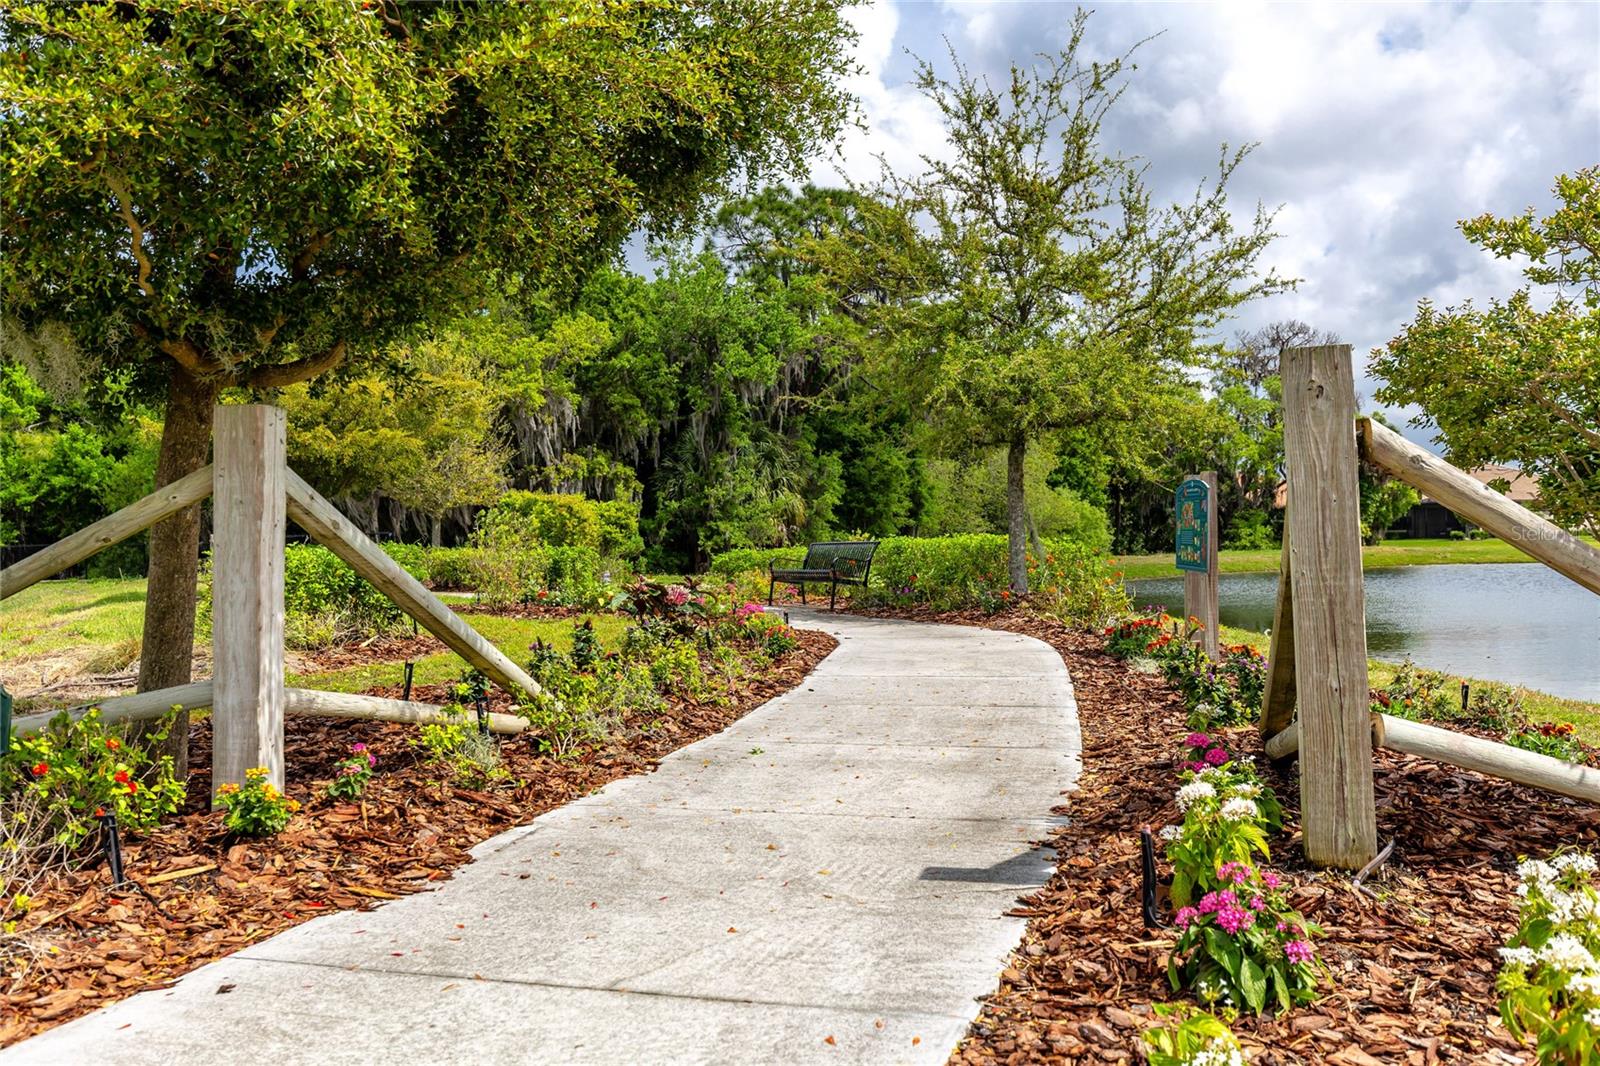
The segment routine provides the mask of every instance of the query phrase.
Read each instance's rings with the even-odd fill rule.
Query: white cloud
[[[1600,5],[1573,3],[1475,5],[1145,4],[1108,5],[1090,19],[1086,51],[1097,58],[1118,54],[1141,38],[1161,33],[1137,52],[1139,69],[1104,134],[1110,147],[1148,158],[1157,194],[1182,199],[1215,163],[1218,144],[1260,143],[1237,175],[1231,191],[1241,214],[1259,201],[1282,208],[1269,262],[1305,280],[1299,290],[1246,309],[1236,327],[1294,316],[1339,333],[1356,347],[1358,361],[1397,332],[1423,297],[1447,304],[1505,294],[1521,282],[1517,266],[1474,250],[1458,235],[1457,221],[1488,211],[1503,214],[1549,205],[1553,176],[1600,160]],[[913,67],[899,53],[906,47],[947,70],[943,36],[975,72],[993,75],[1064,43],[1072,9],[1060,4],[970,1],[961,3],[881,4],[856,10],[864,75],[855,82],[868,128],[842,144],[844,171],[857,180],[876,174],[875,152],[901,172],[915,171],[919,154],[939,153],[943,139],[937,113],[909,83]]]

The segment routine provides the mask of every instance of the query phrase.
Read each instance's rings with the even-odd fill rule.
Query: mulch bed
[[[411,744],[416,729],[400,724],[289,717],[285,724],[287,793],[307,804],[283,833],[260,841],[230,838],[209,806],[210,723],[195,725],[190,740],[192,766],[186,810],[146,838],[124,841],[126,871],[147,893],[110,890],[108,869],[97,864],[58,877],[37,894],[27,928],[43,931],[53,950],[21,973],[0,975],[0,1047],[142,990],[163,987],[187,971],[334,909],[361,909],[430,887],[469,860],[471,846],[624,776],[649,771],[666,753],[716,732],[802,680],[837,644],[825,633],[800,630],[801,648],[762,674],[741,679],[722,704],[672,700],[667,710],[644,721],[628,721],[615,743],[567,762],[535,753],[530,734],[502,741],[503,763],[520,785],[477,792],[442,781],[440,771],[424,764]],[[331,800],[324,794],[334,764],[358,740],[379,757],[378,771],[359,804]],[[413,692],[417,699],[446,701],[446,686],[423,686]]]
[[[1531,1063],[1531,1051],[1512,1040],[1498,1022],[1494,981],[1499,962],[1496,952],[1515,927],[1514,865],[1522,855],[1544,855],[1563,845],[1600,844],[1600,812],[1581,803],[1394,752],[1378,751],[1375,770],[1379,842],[1395,841],[1393,856],[1357,889],[1349,874],[1312,870],[1300,851],[1296,778],[1268,767],[1255,727],[1228,731],[1229,749],[1255,756],[1286,806],[1286,832],[1274,842],[1274,865],[1294,875],[1296,906],[1327,932],[1317,946],[1334,977],[1325,999],[1279,1018],[1241,1018],[1233,1026],[1253,1063]],[[1041,891],[1024,899],[1014,913],[1030,918],[1024,940],[951,1061],[956,1064],[1142,1061],[1141,1029],[1153,1023],[1150,1004],[1182,999],[1167,983],[1164,965],[1173,940],[1170,930],[1147,932],[1141,918],[1139,829],[1174,823],[1178,746],[1187,729],[1182,701],[1161,677],[1141,674],[1104,652],[1102,638],[1014,610],[1001,615],[923,613],[918,618],[1025,632],[1059,650],[1074,679],[1084,742],[1084,771],[1078,789],[1058,811],[1072,819],[1048,841],[1057,849],[1057,872]]]

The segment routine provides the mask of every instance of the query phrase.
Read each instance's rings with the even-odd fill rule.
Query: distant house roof
[[[1537,476],[1527,474],[1517,468],[1503,465],[1489,464],[1467,472],[1473,478],[1486,485],[1492,482],[1503,480],[1509,483],[1509,489],[1503,494],[1511,501],[1526,505],[1536,502],[1539,497]],[[1423,502],[1429,502],[1432,498],[1424,495]]]
[[[1527,474],[1517,468],[1503,465],[1489,464],[1466,473],[1485,485],[1503,479],[1509,483],[1509,489],[1504,495],[1512,501],[1525,505],[1536,503],[1539,497],[1537,476]],[[1286,507],[1288,491],[1287,483],[1280,483],[1275,490],[1273,507],[1278,508]],[[1438,502],[1424,494],[1419,502]]]

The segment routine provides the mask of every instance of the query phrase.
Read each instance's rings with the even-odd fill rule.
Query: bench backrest
[[[845,542],[820,542],[809,544],[803,569],[834,570],[840,577],[861,578],[869,571],[871,561],[878,545],[877,541],[849,541]]]

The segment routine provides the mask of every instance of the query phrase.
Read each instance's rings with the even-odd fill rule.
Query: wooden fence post
[[[1354,387],[1351,345],[1326,345],[1285,350],[1281,362],[1287,476],[1291,495],[1288,522],[1296,676],[1299,713],[1301,804],[1305,853],[1312,864],[1359,869],[1377,853],[1361,549]]]
[[[1279,571],[1279,581],[1272,627],[1261,722],[1261,735],[1265,742],[1289,727],[1293,720],[1296,702],[1294,624],[1288,523],[1285,521]]]
[[[213,800],[220,784],[244,782],[246,769],[266,766],[270,783],[283,788],[284,640],[284,557],[285,545],[286,415],[282,409],[266,405],[218,406],[214,432],[214,512],[212,545],[213,741]]]

